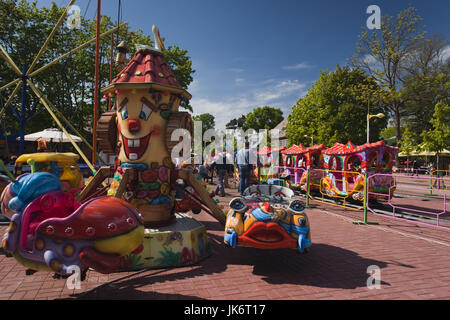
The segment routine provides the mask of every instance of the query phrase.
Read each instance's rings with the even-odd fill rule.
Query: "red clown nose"
[[[140,131],[140,124],[139,120],[129,120],[128,123],[128,128],[130,132],[136,132]]]

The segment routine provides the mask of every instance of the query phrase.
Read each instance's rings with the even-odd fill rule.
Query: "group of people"
[[[253,167],[251,160],[256,159],[256,155],[250,147],[248,142],[245,142],[244,148],[238,151],[233,155],[227,152],[221,152],[216,155],[210,155],[206,157],[204,163],[195,167],[196,171],[205,181],[213,176],[213,172],[216,171],[217,177],[217,185],[215,190],[215,194],[221,197],[225,197],[225,188],[229,187],[228,181],[229,177],[234,175],[235,169],[237,167],[239,174],[239,180],[238,191],[242,196],[244,192],[250,185],[250,178]],[[193,162],[191,157],[187,162],[190,167]],[[182,167],[185,165],[181,164],[179,165]]]
[[[217,174],[217,181],[218,183],[215,191],[216,195],[223,197],[225,196],[225,187],[227,187],[228,181],[228,176],[234,173],[236,165],[239,173],[239,180],[238,191],[242,196],[244,192],[250,185],[250,177],[252,168],[251,159],[256,159],[256,155],[251,153],[255,152],[250,148],[248,140],[245,144],[244,148],[235,153],[234,158],[228,152],[219,153],[208,167],[211,172],[216,170]]]

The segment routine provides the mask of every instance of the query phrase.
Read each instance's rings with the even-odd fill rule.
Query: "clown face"
[[[179,98],[166,92],[165,94],[160,92],[149,93],[148,89],[134,89],[125,90],[121,89],[116,101],[117,111],[117,124],[119,136],[120,148],[119,161],[127,163],[144,163],[149,165],[155,162],[162,163],[163,159],[169,156],[165,141],[165,133],[171,112],[176,111],[180,102]]]

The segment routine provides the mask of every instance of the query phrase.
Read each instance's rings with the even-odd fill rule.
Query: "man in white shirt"
[[[238,190],[242,196],[244,192],[250,185],[250,175],[252,167],[251,163],[256,157],[250,149],[248,140],[245,143],[245,148],[239,150],[236,156],[236,163],[238,167],[239,171],[239,186]]]

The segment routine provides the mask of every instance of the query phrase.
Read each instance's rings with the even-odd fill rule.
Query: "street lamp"
[[[305,138],[309,138],[312,139],[312,147],[314,144],[314,137],[313,136],[311,137],[307,135],[304,135]]]
[[[377,113],[379,114],[373,115],[368,114],[367,117],[367,143],[370,143],[370,130],[369,132],[370,126],[370,119],[375,118],[383,118],[386,116],[382,113]]]

